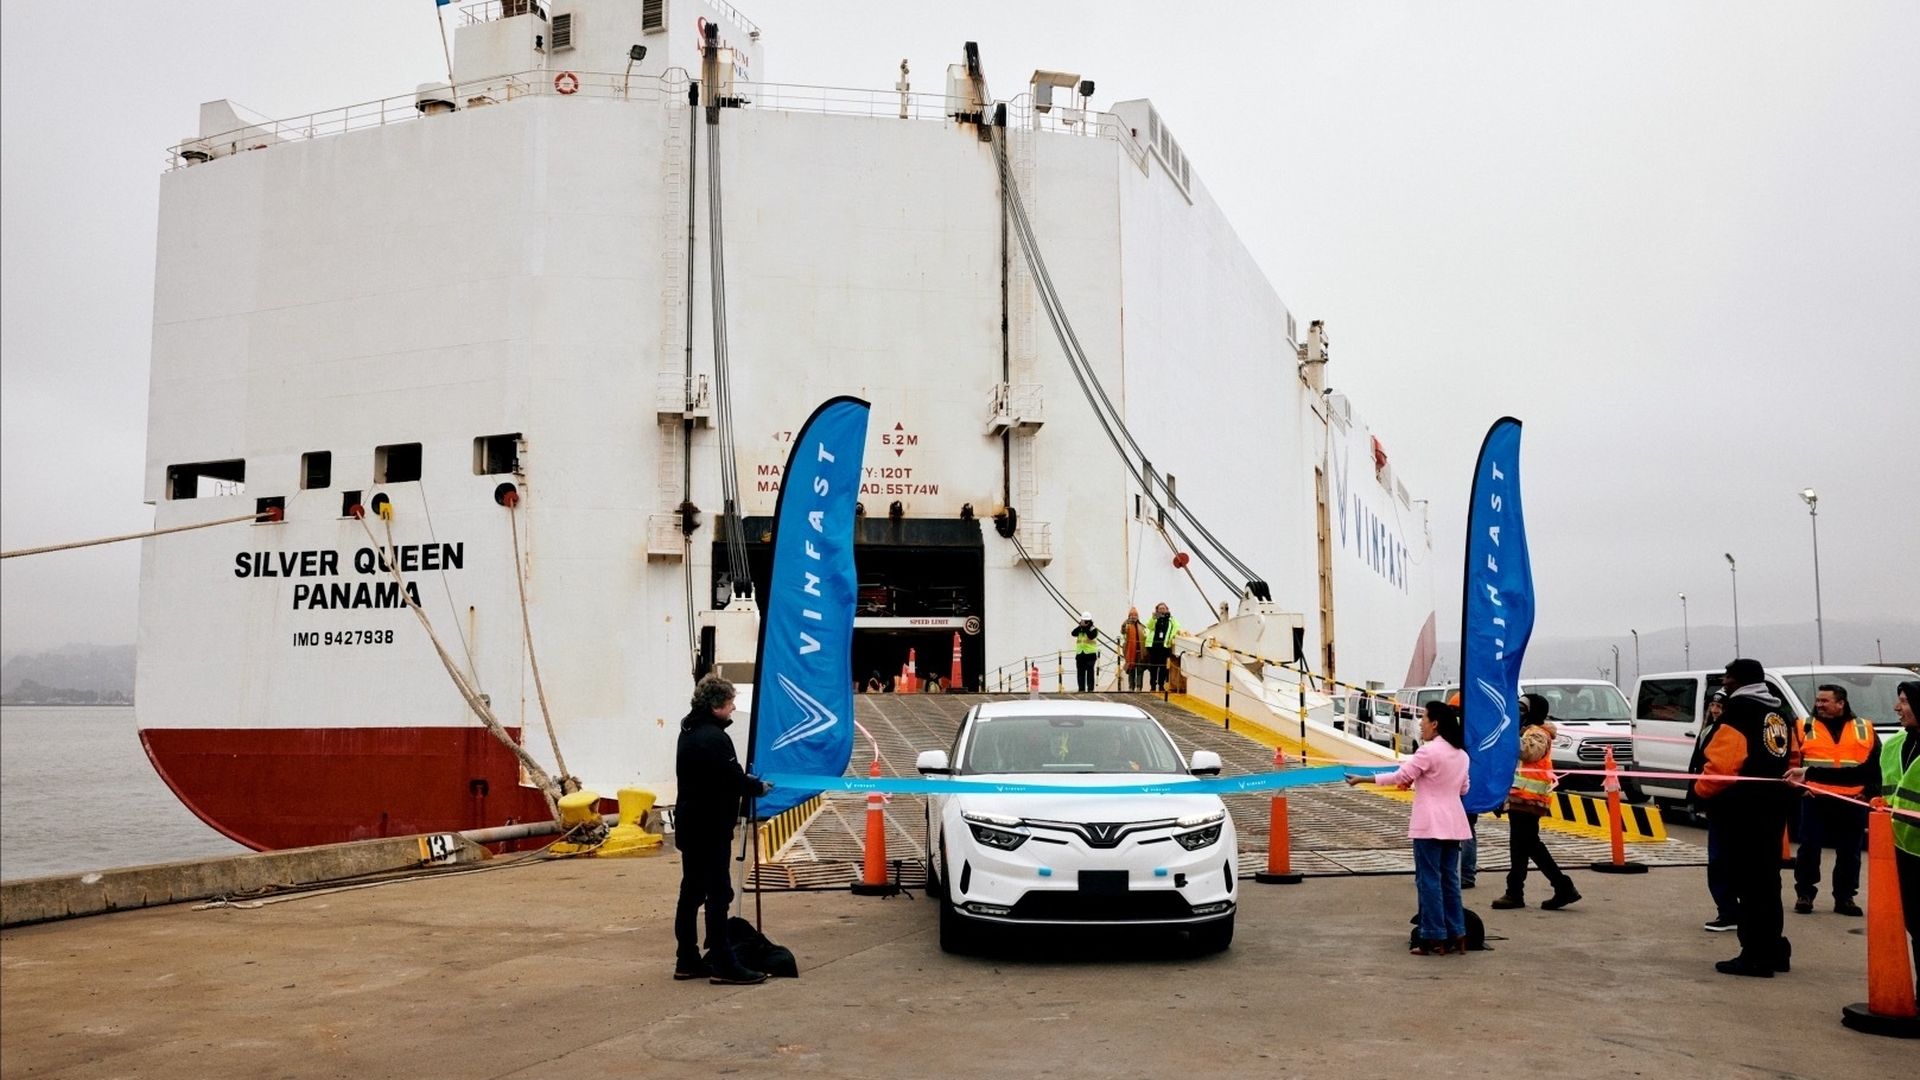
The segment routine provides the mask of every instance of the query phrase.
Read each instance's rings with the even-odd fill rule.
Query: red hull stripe
[[[141,742],[160,776],[193,813],[227,837],[255,849],[280,849],[388,836],[486,827],[549,817],[540,793],[521,785],[517,758],[482,728],[406,727],[394,728],[214,729],[143,729]]]

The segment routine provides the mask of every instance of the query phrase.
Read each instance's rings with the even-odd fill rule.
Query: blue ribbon
[[[1342,781],[1349,771],[1346,766],[1317,766],[1228,777],[1200,778],[1185,780],[1150,780],[1082,786],[1041,783],[1017,783],[978,779],[829,776],[775,773],[764,774],[761,778],[775,785],[776,789],[898,794],[995,794],[1124,795],[1234,794],[1274,790]]]

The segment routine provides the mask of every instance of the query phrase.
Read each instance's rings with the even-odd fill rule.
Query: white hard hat
[[[1082,611],[1079,616],[1082,621],[1092,621],[1093,617],[1091,613],[1086,611]]]

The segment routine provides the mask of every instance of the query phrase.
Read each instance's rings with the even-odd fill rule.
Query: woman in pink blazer
[[[1422,742],[1417,752],[1396,770],[1371,776],[1347,776],[1348,785],[1368,783],[1411,789],[1414,795],[1409,834],[1414,847],[1416,887],[1419,899],[1419,944],[1412,949],[1414,955],[1441,955],[1450,951],[1465,952],[1465,921],[1460,892],[1460,844],[1472,834],[1461,800],[1469,784],[1469,758],[1463,748],[1464,738],[1460,708],[1437,701],[1425,707],[1421,727]]]

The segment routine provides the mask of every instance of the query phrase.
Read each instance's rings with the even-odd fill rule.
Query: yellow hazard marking
[[[823,805],[823,799],[819,794],[761,823],[758,827],[760,834],[759,840],[760,860],[772,861],[800,829]]]

